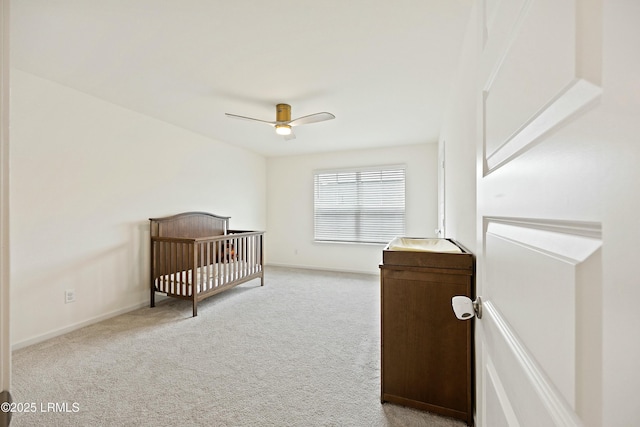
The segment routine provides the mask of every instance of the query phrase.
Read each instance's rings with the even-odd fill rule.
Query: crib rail
[[[263,232],[255,231],[232,231],[224,235],[197,238],[151,237],[151,307],[155,305],[155,292],[161,292],[173,297],[192,299],[194,316],[197,315],[197,302],[209,296],[258,277],[262,280],[260,285],[264,285],[263,264]]]

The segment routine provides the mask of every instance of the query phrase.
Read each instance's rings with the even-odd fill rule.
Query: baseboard
[[[85,320],[41,335],[18,342],[11,345],[11,350],[15,351],[50,339],[73,331],[98,322],[145,307],[149,305],[149,301],[145,301],[136,304]]]
[[[334,268],[328,268],[315,266],[297,265],[277,263],[266,263],[265,266],[267,268],[271,266],[276,267],[295,269],[312,270],[330,272],[342,273],[361,274],[368,275],[379,276],[379,273],[375,272],[358,270],[342,269]]]

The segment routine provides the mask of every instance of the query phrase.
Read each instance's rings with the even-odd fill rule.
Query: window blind
[[[395,237],[404,235],[405,227],[405,166],[387,166],[374,168],[332,171],[314,171],[314,237],[316,241],[352,242],[371,243],[387,243]]]

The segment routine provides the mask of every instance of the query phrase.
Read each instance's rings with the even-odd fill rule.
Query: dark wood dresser
[[[474,279],[475,263],[473,255],[453,241],[449,241],[460,248],[461,253],[447,253],[420,251],[392,250],[388,245],[383,251],[383,260],[381,266],[381,330],[382,352],[381,358],[382,402],[391,402],[420,409],[463,420],[470,426],[473,422],[474,379],[473,374],[473,321],[460,321],[455,316],[450,302],[454,295],[465,295],[474,300]]]

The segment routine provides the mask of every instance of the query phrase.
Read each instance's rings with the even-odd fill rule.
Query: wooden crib
[[[229,218],[203,212],[188,212],[167,217],[150,219],[150,271],[150,306],[155,307],[155,293],[159,292],[171,297],[192,300],[193,316],[197,316],[197,305],[199,301],[250,280],[260,278],[262,287],[264,283],[263,260],[263,231],[251,231],[229,230]]]

